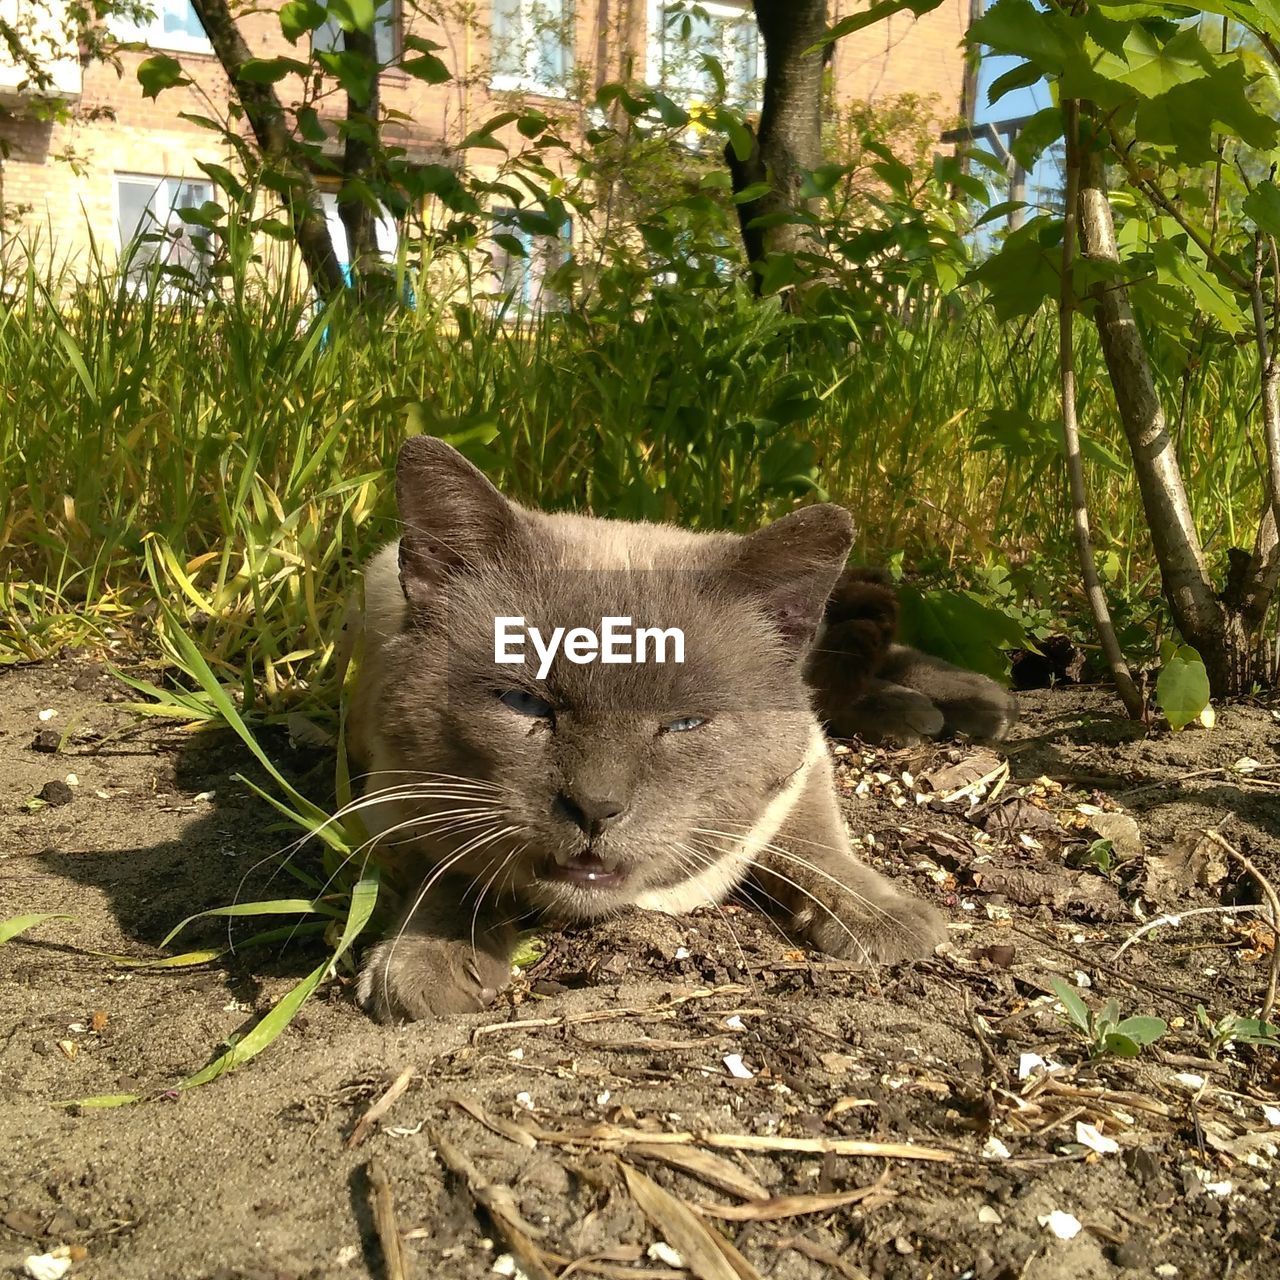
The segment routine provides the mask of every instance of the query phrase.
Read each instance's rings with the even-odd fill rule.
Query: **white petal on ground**
[[[656,1242],[647,1249],[648,1260],[660,1262],[674,1269],[683,1269],[685,1265],[683,1258],[675,1249],[665,1242]]]
[[[51,1253],[38,1255],[30,1255],[25,1258],[23,1265],[24,1274],[32,1280],[59,1280],[66,1275],[71,1266],[71,1258],[65,1254],[61,1256]]]
[[[1045,1227],[1059,1239],[1068,1240],[1075,1238],[1083,1227],[1079,1220],[1072,1215],[1059,1210],[1055,1210],[1047,1215],[1039,1215],[1038,1220],[1041,1226]]]
[[[1118,1143],[1113,1139],[1102,1134],[1096,1126],[1085,1122],[1077,1121],[1075,1127],[1076,1141],[1100,1154],[1117,1154],[1120,1149]]]

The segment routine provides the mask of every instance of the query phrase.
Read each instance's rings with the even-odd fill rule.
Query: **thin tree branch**
[[[1075,537],[1085,592],[1103,650],[1121,700],[1131,719],[1142,719],[1145,708],[1144,700],[1133,680],[1117,640],[1094,557],[1078,425],[1073,328],[1075,305],[1075,264],[1080,176],[1079,102],[1071,98],[1064,103],[1066,147],[1066,183],[1059,318],[1061,396],[1065,456],[1069,479]]]
[[[1180,207],[1165,194],[1155,182],[1141,175],[1125,147],[1119,146],[1113,136],[1109,148],[1125,169],[1132,183],[1147,194],[1149,199],[1175,220],[1192,241],[1205,253],[1209,262],[1241,292],[1248,292],[1249,280],[1218,253],[1211,242],[1188,219]]]
[[[1167,598],[1180,633],[1202,653],[1216,693],[1228,692],[1236,680],[1236,660],[1227,641],[1224,612],[1211,582],[1174,447],[1155,385],[1150,359],[1135,319],[1127,285],[1122,280],[1093,287],[1094,318],[1128,442]],[[1081,182],[1078,203],[1080,245],[1083,256],[1119,275],[1120,260],[1101,151],[1093,138],[1081,145]]]

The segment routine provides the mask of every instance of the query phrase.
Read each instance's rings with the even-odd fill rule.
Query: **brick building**
[[[181,117],[185,114],[222,117],[229,96],[224,75],[188,0],[149,0],[155,18],[138,25],[115,19],[109,33],[120,42],[120,71],[102,61],[80,60],[59,33],[60,0],[0,0],[0,18],[36,20],[53,93],[71,108],[59,118],[41,111],[23,70],[0,59],[0,232],[39,244],[41,253],[77,261],[91,236],[110,253],[152,220],[175,228],[172,210],[214,196],[200,162],[235,166],[217,135]],[[708,99],[713,91],[699,55],[712,52],[724,66],[729,94],[749,108],[758,96],[764,60],[749,0],[707,0],[686,11],[695,0],[601,0],[591,5],[570,0],[480,0],[479,6],[440,0],[430,13],[414,0],[377,0],[382,105],[398,114],[386,133],[416,161],[440,161],[459,138],[510,104],[512,97],[570,114],[604,82],[633,79],[661,86],[684,103]],[[902,13],[837,43],[830,67],[836,102],[887,102],[904,94],[916,95],[940,131],[973,110],[962,42],[974,0],[948,0],[920,20]],[[430,86],[398,69],[406,32],[435,42],[454,79]],[[273,12],[242,16],[238,24],[254,57],[305,56],[305,48],[287,43]],[[147,100],[136,78],[137,64],[153,50],[173,54],[192,83]],[[320,47],[340,48],[341,32],[332,21],[312,36]],[[286,105],[300,98],[302,81],[288,79],[277,86]],[[833,22],[863,0],[831,0]],[[332,195],[326,198],[341,253],[345,246]]]

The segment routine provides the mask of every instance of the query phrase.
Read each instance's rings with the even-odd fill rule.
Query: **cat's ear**
[[[852,546],[855,526],[847,510],[832,504],[818,504],[799,509],[739,541],[729,572],[736,587],[757,598],[788,646],[800,654],[808,647],[823,617],[826,602],[843,569]]]
[[[444,441],[421,435],[407,440],[401,447],[396,466],[397,505],[402,526],[399,555],[400,583],[411,606],[426,607],[449,577],[497,563],[519,538],[519,524],[515,508],[472,463]]]

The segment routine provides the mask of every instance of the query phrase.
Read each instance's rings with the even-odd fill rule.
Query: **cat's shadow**
[[[313,968],[324,944],[306,931],[262,946],[242,947],[254,934],[315,919],[297,914],[206,918],[190,922],[163,952],[158,949],[165,936],[190,915],[245,902],[312,897],[313,890],[289,872],[288,862],[323,878],[317,841],[296,848],[300,830],[285,826],[282,817],[235,775],[243,775],[270,792],[273,785],[242,743],[228,730],[180,736],[141,729],[105,743],[71,748],[58,757],[61,766],[73,770],[86,758],[111,763],[137,784],[148,774],[160,780],[150,795],[137,786],[101,806],[91,821],[76,822],[72,836],[34,856],[41,870],[102,894],[119,930],[138,958],[203,949],[226,949],[214,964],[235,978],[238,995],[257,997],[260,978],[299,976]],[[262,745],[283,773],[320,806],[332,806],[332,754],[292,748],[283,732],[268,731]],[[174,831],[176,835],[148,840],[148,830]],[[136,842],[121,841],[119,833],[137,830]]]

